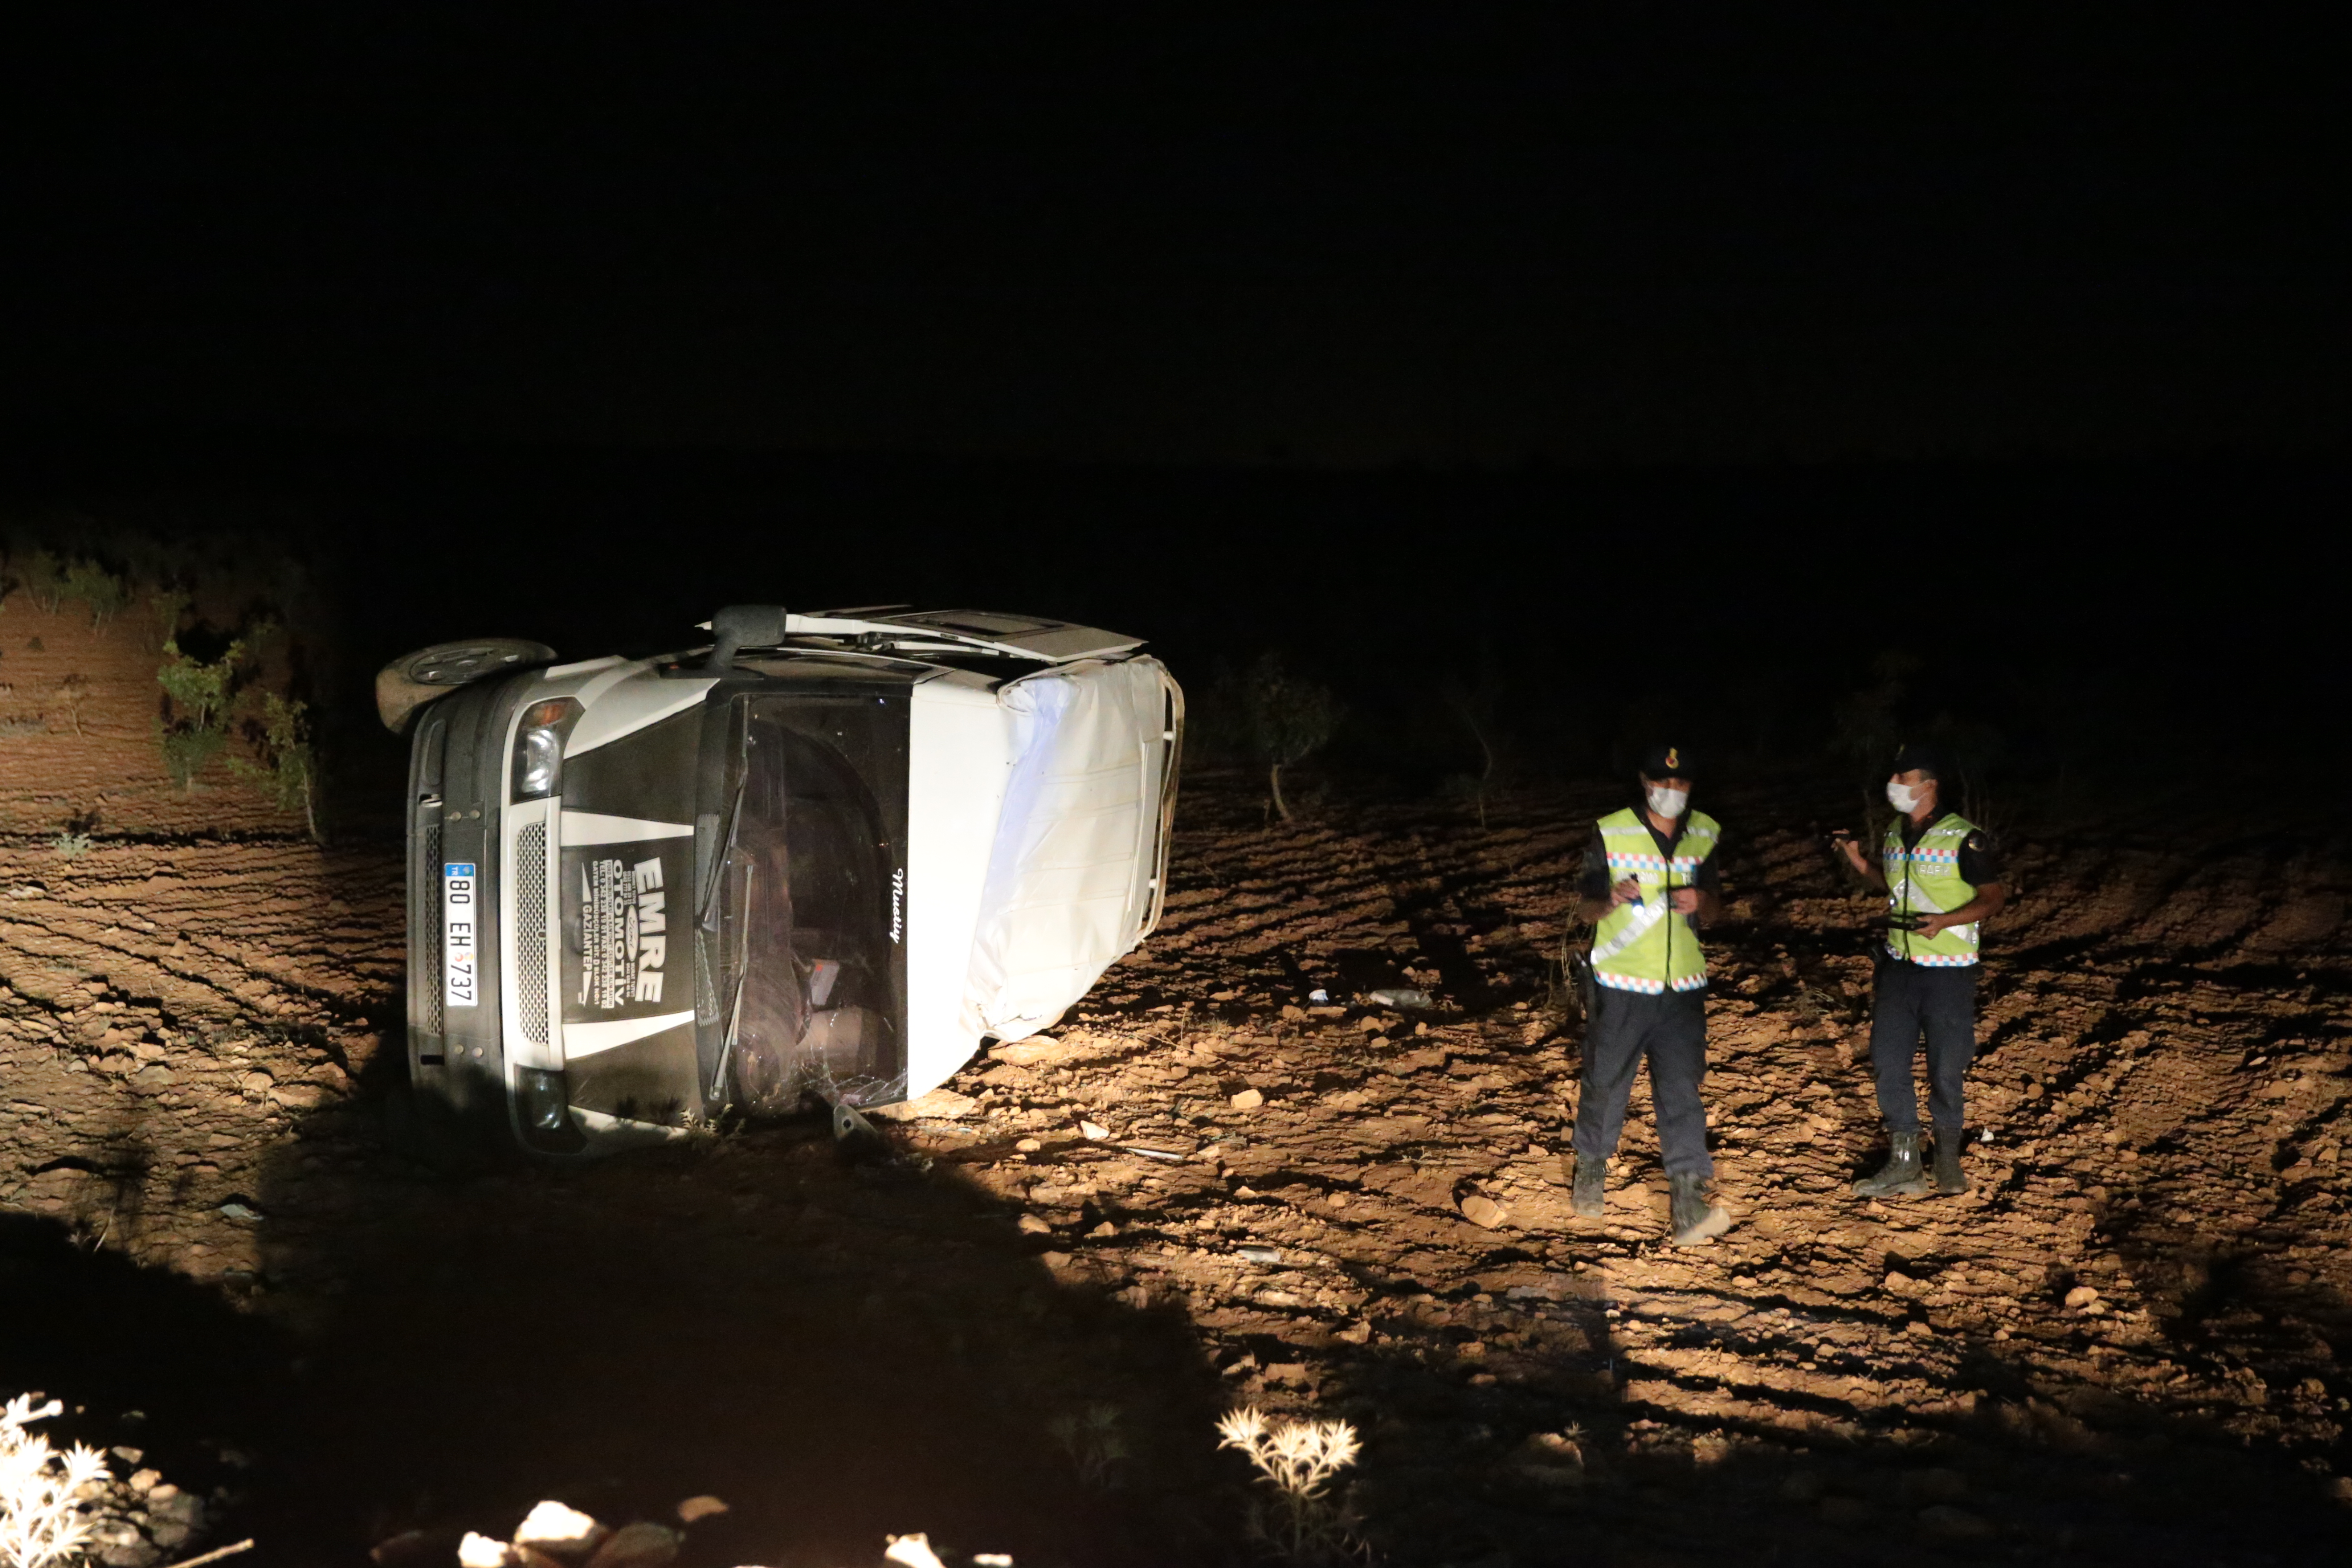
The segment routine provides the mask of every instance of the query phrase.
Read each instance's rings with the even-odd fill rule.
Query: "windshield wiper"
[[[713,913],[719,889],[723,883],[723,871],[731,857],[738,832],[743,803],[749,782],[749,757],[744,760],[743,773],[733,793],[722,841],[717,846],[698,901],[697,925],[705,931],[716,931]]]
[[[749,965],[749,921],[751,886],[757,868],[756,862],[745,868],[743,910],[738,921],[739,941],[734,966],[734,981],[722,1045],[718,1054],[709,1099],[715,1102],[722,1093],[739,1037],[742,1006]]]

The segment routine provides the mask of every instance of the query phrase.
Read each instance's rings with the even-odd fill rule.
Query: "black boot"
[[[1727,1231],[1730,1223],[1727,1212],[1719,1205],[1709,1205],[1704,1194],[1705,1178],[1695,1173],[1670,1174],[1670,1220],[1674,1242],[1676,1247],[1696,1247]]]
[[[1605,1207],[1606,1160],[1600,1157],[1578,1154],[1573,1157],[1571,1175],[1571,1209],[1580,1217],[1590,1219],[1602,1218]]]
[[[1893,1132],[1890,1155],[1879,1173],[1853,1183],[1853,1194],[1867,1197],[1907,1196],[1925,1194],[1931,1186],[1923,1170],[1920,1149],[1921,1136],[1916,1132]]]
[[[1934,1137],[1933,1171],[1934,1190],[1939,1194],[1951,1195],[1964,1194],[1969,1190],[1969,1184],[1961,1168],[1961,1152],[1965,1141],[1964,1130],[1938,1128]]]

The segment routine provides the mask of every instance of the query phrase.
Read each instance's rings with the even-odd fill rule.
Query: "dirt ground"
[[[352,1563],[401,1530],[503,1531],[541,1495],[622,1520],[712,1491],[734,1509],[691,1535],[688,1564],[869,1563],[887,1531],[1034,1564],[1218,1563],[1247,1557],[1245,1474],[1212,1426],[1235,1403],[1351,1419],[1367,1442],[1353,1497],[1386,1561],[1409,1563],[1962,1561],[2296,1563],[2342,1550],[2351,1521],[2344,1146],[2351,1057],[2342,848],[2215,818],[2077,827],[2014,846],[2014,899],[1990,934],[1966,1197],[1870,1205],[1846,1191],[1881,1148],[1861,1047],[1867,1000],[1866,908],[1813,838],[1847,797],[1786,782],[1707,800],[1732,834],[1711,1012],[1710,1120],[1733,1231],[1705,1250],[1664,1246],[1664,1191],[1640,1090],[1602,1226],[1571,1217],[1559,1164],[1572,1111],[1577,1034],[1550,979],[1579,852],[1612,790],[1529,792],[1476,821],[1458,805],[1335,797],[1271,831],[1245,782],[1205,773],[1188,781],[1166,921],[1052,1037],[983,1057],[881,1149],[845,1158],[817,1121],[761,1125],[595,1166],[441,1174],[397,1152],[402,895],[396,844],[316,847],[248,800],[225,832],[113,795],[89,849],[66,856],[44,819],[84,785],[57,758],[87,739],[48,719],[1,741],[0,923],[0,1388],[41,1387],[84,1407],[68,1430],[140,1448],[163,1474],[226,1505],[200,1543],[257,1535],[257,1563]],[[1356,999],[1391,984],[1426,987],[1434,1011],[1408,1016]],[[4,666],[26,634],[10,605]]]

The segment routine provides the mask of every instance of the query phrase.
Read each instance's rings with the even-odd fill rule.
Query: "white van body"
[[[453,1103],[504,1095],[516,1136],[546,1152],[583,1152],[677,1135],[736,1101],[728,1069],[712,1070],[716,999],[689,923],[714,818],[697,815],[689,752],[696,729],[732,700],[793,702],[795,686],[836,690],[868,681],[903,722],[904,778],[877,780],[885,796],[903,786],[903,844],[873,874],[887,879],[887,944],[903,971],[903,1019],[889,1019],[889,1067],[830,1094],[855,1107],[913,1099],[944,1083],[989,1039],[1015,1040],[1049,1026],[1154,929],[1162,908],[1183,717],[1181,689],[1136,639],[1063,623],[982,612],[855,611],[787,616],[781,642],[740,649],[720,675],[704,675],[695,652],[640,660],[604,658],[520,671],[424,709],[413,761],[411,1075],[426,1094],[446,1074]],[[572,784],[535,798],[506,780],[525,753],[525,725],[556,707],[566,710],[560,775]],[[656,1087],[599,1100],[582,1082],[626,1071]],[[638,973],[635,991],[610,982],[667,941],[668,973]],[[559,1130],[561,1138],[533,1138],[530,1117]]]

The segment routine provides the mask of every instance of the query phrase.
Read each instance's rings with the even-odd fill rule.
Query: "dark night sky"
[[[211,421],[409,437],[684,444],[1183,462],[1431,463],[2340,451],[2347,410],[2340,39],[2174,29],[2125,10],[1885,35],[1783,7],[1727,26],[1680,12],[1635,35],[1463,16],[1473,8],[1274,7],[1230,25],[1131,7],[806,10],[777,23],[656,20],[651,8],[554,7],[425,29],[404,8],[340,6],[238,26],[203,7],[12,41],[0,305],[12,404],[87,420]]]

